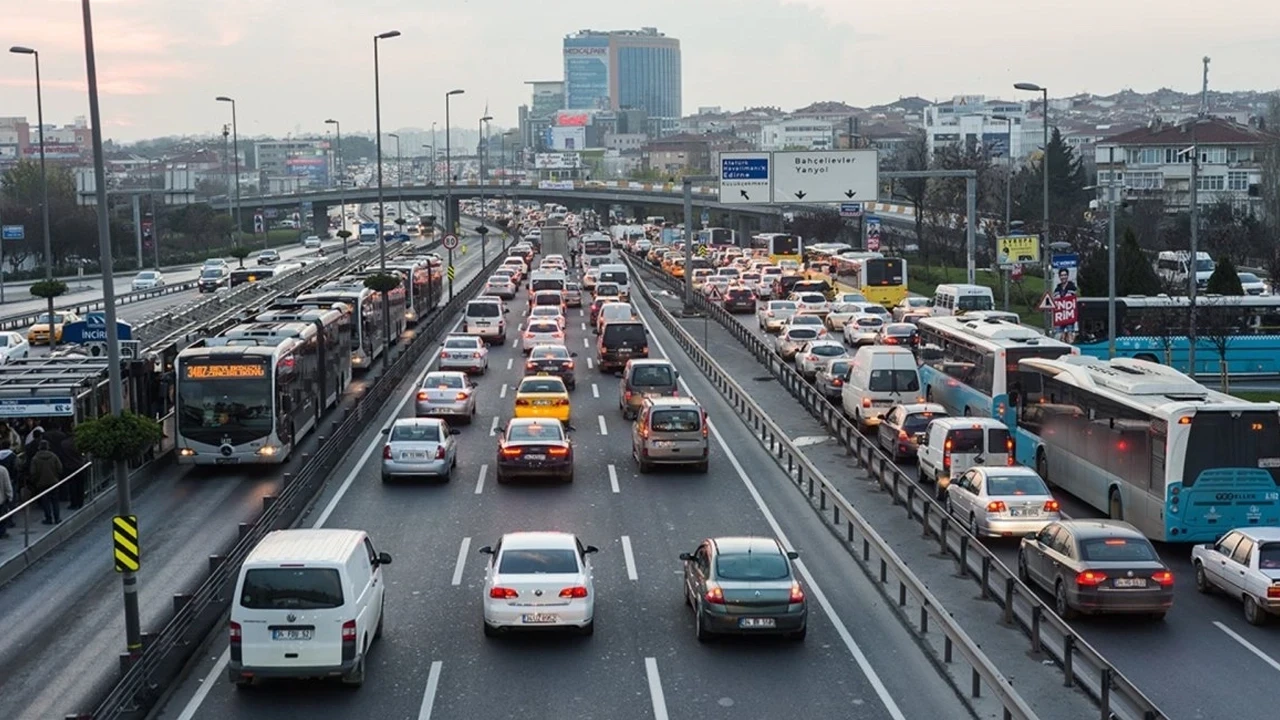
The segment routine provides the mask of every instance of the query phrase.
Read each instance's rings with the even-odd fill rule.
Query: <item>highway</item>
[[[1175,574],[1175,604],[1165,620],[1159,623],[1125,617],[1080,618],[1071,625],[1175,720],[1202,718],[1257,718],[1280,702],[1280,688],[1276,674],[1280,669],[1280,634],[1272,627],[1252,627],[1244,621],[1241,604],[1220,594],[1208,596],[1196,592],[1188,545],[1156,543],[1158,551]],[[778,411],[774,416],[793,437],[825,438],[827,432],[776,382],[753,382],[769,374],[731,334],[712,321],[705,323],[708,341],[716,350],[716,360],[741,382],[760,391],[756,401],[767,407],[791,407],[795,412]],[[887,508],[888,504],[863,481],[835,469],[829,476],[848,491],[855,505],[862,496]],[[863,509],[882,534],[908,529],[918,536],[918,524],[896,511],[880,515]],[[1065,514],[1072,517],[1099,517],[1103,514],[1055,487]],[[1016,567],[1017,541],[983,540],[1009,568]],[[848,461],[819,442],[808,455],[821,466],[838,468]],[[1183,662],[1213,669],[1212,677],[1233,679],[1229,683],[1181,670]],[[755,314],[741,314],[735,317],[757,337],[767,338],[757,327]],[[696,338],[703,338],[704,323],[701,319],[681,321]],[[915,464],[901,464],[910,477],[916,477]],[[1052,605],[1052,597],[1042,593],[1041,597]],[[915,569],[914,558],[907,558]]]
[[[571,485],[497,485],[494,478],[495,428],[513,412],[511,389],[522,375],[522,354],[510,345],[491,350],[489,372],[480,378],[479,416],[461,431],[458,469],[451,483],[380,483],[377,426],[353,449],[352,461],[304,523],[309,526],[362,528],[395,560],[389,568],[385,637],[371,651],[366,684],[359,692],[310,682],[282,682],[240,691],[227,682],[225,636],[207,646],[204,659],[156,717],[172,720],[251,718],[446,718],[509,717],[629,720],[661,718],[793,717],[856,717],[868,720],[969,716],[967,711],[836,539],[830,535],[751,435],[686,357],[673,357],[689,392],[705,403],[713,420],[711,471],[706,476],[673,471],[638,476],[630,456],[629,428],[618,409],[617,380],[594,369],[594,339],[580,311],[571,309],[568,345],[578,353],[578,386],[572,397],[577,480]],[[720,534],[777,534],[801,553],[802,577],[812,604],[808,640],[801,645],[780,640],[698,642],[680,591],[678,553],[692,550],[701,539]],[[602,550],[595,560],[597,628],[593,637],[483,637],[480,613],[483,566],[476,550],[509,531],[552,528],[573,531]],[[661,357],[677,345],[652,321],[652,356]],[[404,383],[387,416],[403,416],[416,383]],[[518,321],[524,314],[524,299],[514,302],[509,319]]]
[[[46,719],[90,710],[116,677],[118,653],[124,649],[124,626],[119,575],[111,570],[109,517],[104,515],[0,590],[0,694],[0,717]],[[173,594],[193,589],[207,571],[207,556],[226,547],[237,532],[237,523],[250,520],[261,511],[262,496],[276,492],[283,474],[300,465],[302,455],[311,452],[317,441],[313,432],[286,465],[242,469],[167,467],[142,491],[134,495],[134,510],[140,519],[143,566],[139,576],[139,598],[143,631],[157,630],[159,622],[171,612]],[[456,260],[459,286],[474,276],[480,265],[478,252]],[[0,542],[14,548],[22,542],[20,533]],[[358,392],[366,381],[358,374],[350,393]]]

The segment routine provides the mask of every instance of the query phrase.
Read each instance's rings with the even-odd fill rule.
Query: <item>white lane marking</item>
[[[583,344],[584,348],[589,348],[589,342],[587,338],[583,338]]]
[[[621,535],[621,542],[627,574],[629,579],[633,581],[638,581],[638,576],[632,547],[630,537],[626,535]]]
[[[514,348],[518,346],[520,340],[518,334],[517,337],[513,338],[511,343],[511,347]]]
[[[382,437],[379,433],[373,439],[336,491],[334,495],[313,524],[312,528],[322,528],[335,510],[377,448],[385,443]],[[229,663],[229,647],[223,652],[195,693],[183,709],[177,720],[192,720],[220,677],[222,677]],[[411,385],[409,392],[405,394],[394,410],[392,417],[398,417],[411,399],[415,397],[422,378],[435,365],[440,353],[440,347],[433,352],[420,379]],[[462,322],[460,318],[446,334],[455,332]]]
[[[580,309],[579,314],[581,316],[585,316],[586,312],[586,310],[584,309]]]
[[[507,362],[507,364],[506,368],[509,372],[513,367],[513,358],[509,358]]]
[[[499,420],[496,416],[492,419],[491,426],[489,432],[489,436],[492,437],[496,436],[498,427]]]
[[[438,689],[439,681],[442,669],[442,661],[436,660],[431,664],[424,694],[419,713],[418,720],[430,720],[435,699]]]
[[[500,388],[500,399],[505,399],[507,394],[508,386],[504,384]]]
[[[1273,659],[1260,649],[1219,621],[1214,621],[1213,624],[1219,629],[1269,665],[1274,669],[1280,672],[1280,663]]]
[[[645,657],[645,665],[649,691],[654,714],[654,720],[669,720],[665,698],[657,665],[656,659],[652,657]]]
[[[599,429],[601,435],[606,436],[608,435],[608,430],[605,419],[603,415],[598,415]]]
[[[598,387],[594,382],[591,387],[592,387],[593,398],[599,398],[599,392]]]
[[[620,488],[619,481],[615,465],[610,463],[607,467],[610,482],[611,490],[615,494],[620,493]]]
[[[585,331],[587,329],[586,327],[586,323],[584,322],[582,323],[581,324],[581,329]]]
[[[454,570],[451,583],[454,587],[460,585],[465,567],[465,563],[471,544],[471,537],[464,537],[461,543]]]
[[[588,369],[593,369],[594,365],[592,357],[587,359]]]
[[[476,486],[473,494],[479,495],[482,494],[485,481],[487,474],[488,464],[482,464],[479,472]]]
[[[831,621],[842,641],[894,720],[907,720],[905,716],[865,654],[818,585],[802,560],[796,560],[795,565],[803,576],[812,594]],[[718,430],[716,424],[708,420],[707,425],[727,459],[734,469],[778,539],[787,548],[794,547],[783,531],[772,512]],[[651,332],[650,338],[664,358],[670,358],[661,343]],[[693,395],[685,380],[681,378],[677,381],[689,396]]]

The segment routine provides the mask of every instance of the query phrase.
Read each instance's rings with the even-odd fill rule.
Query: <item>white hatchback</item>
[[[565,345],[565,331],[555,319],[549,318],[545,319],[531,319],[522,335],[522,351],[528,353],[535,347],[541,345]]]
[[[564,330],[566,323],[566,319],[561,305],[537,305],[531,307],[529,313],[530,322],[535,321],[548,320],[556,322]]]
[[[556,627],[574,629],[587,636],[594,631],[594,588],[592,567],[589,556],[599,551],[595,546],[584,546],[575,534],[560,532],[517,532],[504,535],[495,546],[483,546],[479,552],[491,558],[486,568],[483,594],[483,620],[485,636],[493,636],[504,630]]]

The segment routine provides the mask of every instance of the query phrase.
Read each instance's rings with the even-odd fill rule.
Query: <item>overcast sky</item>
[[[323,119],[335,116],[349,132],[373,129],[372,35],[398,29],[404,36],[382,43],[383,130],[444,123],[443,92],[454,87],[468,91],[452,103],[453,121],[472,127],[488,102],[495,126],[515,126],[518,104],[529,102],[526,81],[562,78],[561,38],[580,29],[627,29],[650,26],[682,41],[685,114],[709,104],[731,109],[766,104],[792,109],[816,100],[839,100],[863,107],[912,95],[942,99],[961,94],[1016,97],[1009,85],[1020,80],[1045,84],[1056,97],[1084,91],[1110,93],[1123,88],[1199,90],[1202,55],[1212,56],[1210,86],[1217,90],[1275,89],[1280,65],[1280,0],[1220,0],[1214,4],[1161,0],[920,0],[905,2],[857,0],[449,0],[93,0],[103,121],[107,137],[126,140],[173,134],[213,134],[227,121],[228,107],[213,101],[221,93],[237,98],[241,135],[323,132]],[[41,50],[46,121],[61,125],[88,113],[80,0],[0,0],[0,45],[29,45]],[[36,116],[31,58],[4,53],[0,60],[0,116]]]

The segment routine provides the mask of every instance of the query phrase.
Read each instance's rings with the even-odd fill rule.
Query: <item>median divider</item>
[[[306,457],[296,473],[286,473],[279,495],[264,496],[262,513],[254,522],[241,524],[237,541],[219,554],[209,556],[209,574],[199,586],[188,593],[174,595],[174,615],[157,634],[145,635],[144,649],[136,658],[121,657],[123,675],[89,717],[99,720],[144,720],[228,611],[241,564],[255,545],[269,532],[295,526],[359,438],[386,407],[397,386],[412,373],[428,347],[448,328],[451,320],[478,291],[503,258],[501,252],[449,301],[418,327],[412,339],[383,368],[377,379],[362,392],[353,406],[335,410],[340,416],[325,423],[330,432],[320,431],[316,452]],[[221,678],[209,677],[207,683],[218,682]]]
[[[113,305],[120,306],[171,294],[186,292],[197,287],[196,280],[155,288],[124,293],[115,296]],[[47,309],[41,311],[12,315],[0,319],[0,331],[23,330],[38,322],[47,313]],[[101,311],[104,307],[104,300],[98,299],[54,306],[56,311],[69,311],[81,315],[91,312]]]
[[[959,522],[955,522],[927,488],[908,476],[811,384],[730,313],[695,292],[692,306],[728,330],[808,412],[823,424],[910,520],[919,522],[926,537],[937,539],[939,551],[956,559],[958,573],[971,578],[979,585],[980,597],[1002,607],[1001,623],[1020,627],[1029,638],[1032,652],[1045,652],[1061,667],[1065,687],[1079,686],[1098,704],[1102,718],[1125,720],[1161,720],[1168,716],[1059,616]],[[796,487],[806,494],[832,525],[844,527],[847,545],[866,567],[879,556],[879,579],[884,584],[887,570],[898,577],[900,598],[906,592],[921,599],[931,616],[937,615],[944,632],[963,632],[939,605],[926,603],[916,589],[928,593],[839,492],[734,381],[732,380],[640,281],[640,293],[684,349],[735,408],[793,478]],[[628,266],[650,280],[657,280],[679,295],[684,285],[627,257]],[[983,654],[987,669],[974,668],[975,677],[992,688],[1007,684]],[[1006,704],[1005,717],[1021,717]],[[948,636],[948,647],[959,641]]]

